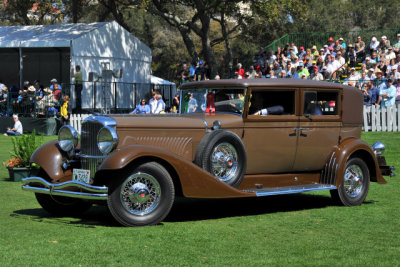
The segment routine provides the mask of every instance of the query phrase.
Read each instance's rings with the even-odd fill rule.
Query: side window
[[[314,91],[305,91],[304,94],[303,115],[338,115],[338,92]]]
[[[269,115],[295,115],[295,90],[282,90],[278,91],[270,90],[266,90],[264,91],[253,91],[250,98],[249,109],[249,115],[260,115],[264,116]]]

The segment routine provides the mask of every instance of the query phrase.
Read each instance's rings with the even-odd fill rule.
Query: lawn
[[[95,206],[81,218],[62,217],[58,218],[49,216],[37,203],[32,193],[20,190],[22,184],[8,181],[8,171],[2,166],[0,172],[0,209],[1,227],[0,249],[1,251],[0,266],[157,266],[161,265],[178,266],[208,265],[219,266],[280,266],[284,265],[305,266],[400,266],[400,177],[387,178],[388,183],[384,185],[372,183],[365,203],[357,207],[342,207],[333,205],[328,192],[301,194],[248,199],[220,200],[196,200],[178,199],[170,214],[162,224],[150,227],[130,228],[122,227],[115,223],[104,207]],[[363,133],[363,139],[370,144],[378,140],[387,145],[386,156],[388,163],[400,169],[400,133]],[[11,146],[10,137],[0,136],[0,161],[7,159]]]

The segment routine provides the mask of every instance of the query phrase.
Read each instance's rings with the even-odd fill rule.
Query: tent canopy
[[[73,24],[40,25],[28,26],[6,26],[0,27],[0,48],[36,47],[71,47],[71,40],[76,39],[92,31],[101,28],[109,22],[100,22],[98,23],[93,23],[87,24],[83,23]]]

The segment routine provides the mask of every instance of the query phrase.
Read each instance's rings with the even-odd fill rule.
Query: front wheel
[[[120,223],[125,226],[136,226],[155,225],[162,221],[168,214],[173,204],[175,195],[174,186],[172,179],[166,169],[161,165],[155,162],[149,162],[140,165],[134,169],[127,169],[119,179],[116,179],[110,187],[110,192],[107,203],[110,211],[114,218]]]
[[[358,158],[351,158],[346,164],[343,177],[342,182],[338,189],[334,190],[331,190],[331,195],[333,200],[339,204],[347,206],[354,206],[361,205],[365,199],[369,190],[370,176],[368,168],[366,164],[362,159]]]

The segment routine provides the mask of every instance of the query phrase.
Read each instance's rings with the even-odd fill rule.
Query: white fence
[[[77,130],[79,134],[81,131],[81,124],[84,119],[90,116],[90,114],[72,114],[70,118],[70,126],[71,126]]]
[[[400,105],[396,106],[390,107],[380,107],[370,106],[368,107],[364,106],[363,113],[363,130],[367,132],[370,131],[400,131],[400,124],[399,126],[400,118]],[[81,123],[84,119],[91,115],[85,114],[72,114],[70,120],[70,125],[76,129],[79,133],[81,130]]]
[[[368,107],[364,106],[363,115],[363,130],[367,132],[370,131],[400,131],[400,124],[399,126],[400,119],[400,105],[389,107],[380,107],[370,106]]]

